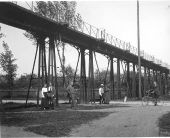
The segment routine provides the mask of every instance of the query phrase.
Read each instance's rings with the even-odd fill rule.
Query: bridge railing
[[[119,48],[129,52],[137,56],[138,54],[138,48],[135,47],[131,45],[131,44],[119,39],[112,35],[108,33],[107,33],[105,29],[100,29],[82,20],[80,14],[75,14],[75,16],[71,18],[67,18],[66,13],[66,9],[63,7],[59,7],[54,11],[56,12],[55,17],[51,17],[50,19],[54,20],[57,22],[61,22],[68,23],[69,27],[76,30],[91,36],[97,39],[101,39],[105,42],[109,44],[113,45]],[[141,50],[140,53],[141,57],[149,61],[151,61],[164,67],[169,68],[169,66],[167,63],[163,63],[161,60],[157,59],[153,56],[145,52],[143,51],[145,50]],[[34,12],[36,12],[35,10],[38,2],[34,1],[30,2],[17,2],[13,1],[11,2],[20,6],[30,10]]]

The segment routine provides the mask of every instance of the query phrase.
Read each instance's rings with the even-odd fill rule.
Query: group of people
[[[41,91],[41,109],[44,109],[42,110],[49,108],[54,108],[55,106],[56,101],[55,100],[55,89],[50,82],[48,88],[46,83],[45,85],[44,83],[44,85]]]
[[[56,103],[55,93],[55,89],[50,82],[48,88],[46,83],[45,85],[44,83],[44,85],[41,91],[41,108],[43,109],[50,108],[54,108]],[[73,81],[72,83],[71,81],[66,89],[67,93],[68,100],[69,98],[69,103],[71,103],[71,107],[76,107],[78,100],[79,100],[76,89],[75,89]],[[105,87],[104,89],[104,84],[101,84],[99,88],[98,95],[99,93],[99,100],[100,104],[104,103],[108,103],[106,99],[107,99],[106,97],[106,93],[107,91]],[[157,103],[158,93],[158,86],[156,82],[156,80],[153,84],[153,89],[148,92],[157,100],[155,100],[155,104]]]

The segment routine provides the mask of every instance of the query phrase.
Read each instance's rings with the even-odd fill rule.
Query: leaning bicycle
[[[142,105],[149,105],[149,101],[150,102],[154,103],[155,106],[158,105],[158,101],[160,103],[164,103],[163,100],[162,96],[159,96],[156,92],[156,90],[155,92],[152,88],[151,90],[147,90],[142,98]]]

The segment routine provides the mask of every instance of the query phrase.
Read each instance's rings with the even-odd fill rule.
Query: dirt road
[[[127,108],[119,108],[107,109],[104,111],[117,111],[112,113],[108,116],[99,120],[96,120],[87,124],[81,125],[80,127],[73,129],[70,135],[70,136],[75,137],[142,137],[154,137],[159,136],[158,119],[160,117],[164,114],[170,111],[170,107],[168,106],[150,106],[132,105],[131,107]]]

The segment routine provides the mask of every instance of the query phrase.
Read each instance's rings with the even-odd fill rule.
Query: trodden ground
[[[113,113],[112,113],[108,116],[99,120],[92,121],[91,123],[82,125],[78,128],[74,128],[70,134],[70,136],[75,137],[151,137],[149,136],[154,137],[159,136],[159,132],[158,121],[159,117],[160,117],[170,111],[170,107],[168,106],[155,106],[151,105],[147,106],[141,106],[140,104],[136,105],[134,104],[130,106],[132,107],[124,108],[104,109],[101,111],[117,111]]]
[[[111,112],[107,117],[101,118],[97,120],[92,121],[87,124],[83,124],[80,126],[75,127],[77,128],[73,128],[69,135],[69,136],[76,137],[129,137],[141,137],[139,136],[146,137],[154,137],[159,136],[158,118],[167,113],[170,112],[170,106],[166,105],[162,106],[163,105],[155,106],[151,105],[147,106],[142,106],[141,104],[133,102],[129,103],[125,103],[131,106],[129,107],[112,108],[104,109],[99,109],[96,111],[105,112]],[[38,135],[31,132],[25,131],[20,127],[12,127],[2,126],[1,129],[1,136],[4,137],[43,137],[40,135]],[[90,110],[92,112],[97,110]]]

